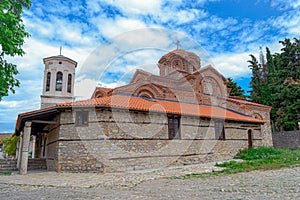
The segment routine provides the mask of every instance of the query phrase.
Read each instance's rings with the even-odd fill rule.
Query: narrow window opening
[[[190,64],[190,71],[191,75],[193,72],[193,66],[194,65]]]
[[[252,148],[253,146],[253,136],[252,131],[250,128],[248,131],[248,148]]]
[[[56,91],[62,91],[62,86],[63,76],[62,72],[57,72],[56,81]]]
[[[218,140],[225,140],[225,133],[224,122],[219,121],[215,121],[215,138]]]
[[[67,92],[71,93],[72,89],[71,91],[72,85],[72,76],[70,73],[68,76]]]
[[[46,139],[48,138],[44,138],[43,148],[43,152],[42,157],[44,158],[46,154]]]
[[[168,116],[168,135],[170,140],[175,139],[181,139],[180,122],[180,116]]]
[[[50,89],[50,84],[51,76],[51,72],[49,72],[47,73],[46,82],[46,91],[49,91]]]

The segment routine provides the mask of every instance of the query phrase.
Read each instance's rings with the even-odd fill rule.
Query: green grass
[[[13,173],[10,171],[0,171],[0,176],[3,175],[11,175]]]
[[[246,149],[240,152],[236,156],[236,157],[244,160],[241,162],[231,161],[220,164],[216,164],[216,166],[226,168],[223,170],[209,173],[195,174],[187,174],[183,177],[179,177],[182,178],[206,177],[210,176],[226,174],[231,174],[241,172],[246,172],[256,170],[271,170],[283,168],[283,167],[300,166],[300,149],[291,150],[293,149],[279,149],[271,148],[263,147],[265,148],[250,149]]]

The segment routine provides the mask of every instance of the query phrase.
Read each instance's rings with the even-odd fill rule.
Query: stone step
[[[6,171],[18,171],[18,169],[16,168],[0,168],[0,171],[3,171],[1,172]]]
[[[5,159],[1,159],[0,162],[0,171],[16,171],[17,169],[17,160],[11,160]]]
[[[43,169],[47,169],[46,160],[47,159],[28,159],[28,170]],[[18,170],[17,167],[17,160],[0,160],[0,171],[14,171]]]
[[[19,170],[17,168],[17,160],[9,160],[1,159],[0,162],[0,171],[15,171]]]
[[[0,168],[9,167],[16,167],[16,165],[10,164],[2,164],[1,163]]]
[[[14,160],[0,160],[0,165],[3,164],[9,164],[7,163],[15,164],[18,162]]]

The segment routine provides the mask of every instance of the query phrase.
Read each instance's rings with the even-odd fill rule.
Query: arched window
[[[56,91],[62,91],[62,86],[63,76],[62,72],[57,72],[56,79]]]
[[[189,67],[190,67],[190,72],[192,75],[193,71],[193,65],[191,63]]]
[[[71,93],[72,83],[72,75],[70,74],[68,74],[68,81],[67,88],[67,92]]]
[[[153,93],[147,90],[141,90],[140,93],[139,91],[137,95],[143,97],[150,98],[154,98],[154,95],[152,94]]]
[[[181,60],[177,59],[175,60],[173,60],[172,63],[172,67],[173,69],[171,70],[178,70],[182,69],[183,64]]]
[[[210,79],[206,79],[208,80],[204,80],[203,83],[204,90],[203,93],[206,94],[212,95],[213,93],[213,87],[212,83]]]
[[[46,91],[49,91],[50,89],[50,84],[51,76],[51,72],[49,72],[47,73],[46,82]]]
[[[216,96],[222,96],[222,92],[220,87],[218,83],[215,79],[209,77],[205,77],[205,78],[202,83],[203,85],[203,93]]]

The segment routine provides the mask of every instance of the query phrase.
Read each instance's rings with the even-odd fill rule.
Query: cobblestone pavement
[[[88,173],[68,173],[42,172],[32,172],[24,176],[16,174],[9,176],[0,176],[0,199],[85,199],[141,199],[145,200],[152,199],[254,199],[300,199],[300,167],[291,168],[269,171],[256,171],[222,176],[203,178],[177,179],[173,177],[190,173],[198,173],[213,170],[213,163],[207,164],[177,167],[153,171],[141,171],[133,173],[104,174]]]

